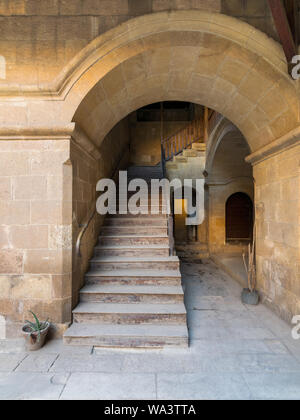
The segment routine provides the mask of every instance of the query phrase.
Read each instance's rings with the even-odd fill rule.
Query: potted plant
[[[247,278],[248,288],[244,288],[242,292],[241,298],[243,303],[251,305],[257,305],[259,301],[259,295],[256,289],[256,280],[255,257],[255,241],[256,233],[255,224],[254,222],[253,237],[252,244],[248,244],[248,265],[246,261],[245,254],[243,252],[243,258],[245,269],[247,274]]]
[[[22,330],[25,340],[25,345],[28,350],[33,351],[40,349],[43,345],[48,332],[51,323],[47,320],[43,322],[40,322],[36,315],[32,311],[28,311],[33,315],[35,323],[27,320],[26,319],[26,323],[23,327]]]

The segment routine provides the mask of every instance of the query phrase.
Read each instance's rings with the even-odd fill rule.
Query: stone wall
[[[281,152],[254,165],[254,176],[256,183],[256,208],[258,228],[257,251],[257,264],[258,286],[267,303],[275,309],[283,318],[290,321],[292,316],[300,314],[300,270],[300,151],[299,145]]]
[[[135,121],[130,123],[131,141],[131,160],[133,164],[140,165],[156,165],[161,159],[161,122],[139,122]],[[186,126],[189,122],[164,121],[163,128],[164,138],[167,138]]]
[[[123,121],[105,138],[98,158],[95,149],[93,153],[89,153],[78,144],[80,138],[76,133],[76,141],[70,138],[55,140],[20,140],[0,142],[0,315],[5,316],[7,336],[19,334],[21,323],[31,315],[27,311],[32,310],[42,319],[50,318],[59,335],[71,320],[71,308],[76,303],[79,290],[83,282],[83,276],[101,225],[101,218],[95,218],[84,236],[81,249],[82,257],[79,261],[79,272],[76,266],[75,243],[79,229],[78,225],[84,222],[95,203],[96,193],[96,183],[99,178],[111,175],[117,165],[128,165],[128,148],[129,134],[128,125]]]
[[[194,9],[227,14],[247,22],[276,39],[277,37],[273,22],[269,12],[266,0],[136,0],[1,0],[0,5],[0,55],[5,58],[7,66],[6,81],[14,83],[41,84],[48,82],[55,78],[65,65],[85,46],[96,37],[136,16],[162,11]],[[0,85],[4,82],[0,78]]]
[[[70,281],[72,269],[72,169],[70,163],[70,142],[66,140],[16,140],[14,141],[1,141],[0,146],[0,298],[1,315],[5,315],[7,322],[7,334],[15,333],[15,324],[29,317],[29,309],[35,312],[43,319],[49,317],[53,323],[61,324],[70,321],[71,299]]]

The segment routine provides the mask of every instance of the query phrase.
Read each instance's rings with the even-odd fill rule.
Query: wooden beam
[[[284,6],[286,11],[287,17],[291,30],[295,44],[296,49],[299,43],[299,12],[298,8],[300,7],[299,4],[298,0],[283,0],[284,2]]]
[[[287,14],[284,4],[282,0],[268,0],[269,6],[271,10],[275,25],[280,39],[283,47],[284,51],[289,67],[290,72],[292,67],[291,64],[292,59],[297,53],[297,48]],[[292,19],[291,14],[289,19]],[[289,3],[289,10],[291,6]]]

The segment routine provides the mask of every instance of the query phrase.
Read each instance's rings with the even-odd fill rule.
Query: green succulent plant
[[[48,322],[48,318],[46,321],[42,322],[40,322],[38,318],[34,312],[30,311],[29,312],[33,315],[35,322],[32,322],[28,320],[25,320],[26,324],[26,328],[27,326],[30,330],[31,334],[36,333],[37,333],[37,340],[39,343],[41,335],[41,331],[46,328]]]

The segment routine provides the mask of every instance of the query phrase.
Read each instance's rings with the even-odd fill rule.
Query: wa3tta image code
[[[116,406],[114,404],[105,407],[104,412],[105,415],[125,415],[134,418],[138,415],[144,415],[142,414],[151,415],[197,415],[196,410],[193,405],[187,404],[156,404],[146,405],[131,407],[120,406]]]

